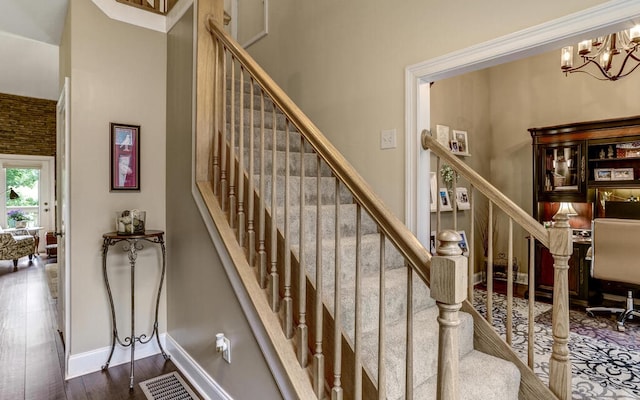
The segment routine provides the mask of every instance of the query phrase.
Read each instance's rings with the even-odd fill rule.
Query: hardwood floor
[[[13,265],[11,261],[0,261],[0,400],[16,400],[21,399],[40,400],[127,399],[147,399],[137,383],[178,369],[171,361],[165,361],[161,355],[149,357],[135,362],[135,381],[134,390],[129,391],[129,363],[111,367],[105,372],[100,371],[75,378],[65,382],[63,378],[63,345],[56,328],[56,302],[50,295],[44,270],[46,259],[45,255],[35,258],[31,264],[27,257],[20,259],[18,272],[13,272]]]

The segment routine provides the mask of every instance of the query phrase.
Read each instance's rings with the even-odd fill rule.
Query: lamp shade
[[[560,214],[564,214],[568,216],[573,216],[578,214],[574,207],[573,208],[572,203],[566,202],[561,202],[558,210],[554,216],[554,217]]]

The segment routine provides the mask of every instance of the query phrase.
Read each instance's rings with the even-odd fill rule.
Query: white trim
[[[196,100],[197,90],[196,86],[197,74],[197,14],[197,7],[194,11],[193,69],[192,96],[192,165],[191,188],[192,195],[217,253],[239,303],[264,357],[283,398],[288,399],[293,399],[297,397],[295,390],[288,378],[284,367],[273,344],[270,340],[266,330],[259,316],[232,260],[227,250],[199,191],[196,185],[195,178],[196,131],[197,127],[196,110]]]
[[[109,356],[111,346],[104,347],[77,354],[71,355],[68,361],[68,370],[66,380],[101,370]],[[160,349],[155,338],[149,342],[144,344],[140,343],[136,344],[135,353],[135,360],[137,360],[158,354],[160,354]],[[116,344],[109,366],[110,367],[130,362],[131,348],[125,347]],[[166,332],[159,335],[163,348],[166,348]]]
[[[264,27],[263,30],[258,33],[253,37],[246,42],[241,46],[246,49],[268,35],[269,31],[269,24],[268,11],[269,7],[268,2],[270,0],[263,0],[263,23]]]
[[[194,0],[179,0],[170,12],[166,16],[134,7],[111,0],[92,0],[95,5],[102,10],[102,12],[110,18],[116,20],[138,26],[163,33],[167,33],[184,14],[187,10]]]
[[[167,352],[172,356],[172,361],[198,393],[205,400],[234,400],[191,356],[186,350],[184,350],[170,335],[166,335],[166,340],[167,344],[166,348]]]
[[[429,185],[429,164],[425,169],[422,163],[422,153],[428,153],[422,150],[420,141],[421,121],[429,122],[429,110],[418,109],[420,100],[419,85],[515,60],[561,47],[565,43],[576,41],[577,37],[584,36],[590,37],[605,30],[616,30],[629,25],[634,20],[640,20],[640,3],[636,0],[615,0],[498,38],[416,64],[407,67],[405,73],[405,90],[406,98],[405,121],[406,129],[405,180],[406,184],[405,213],[406,224],[414,232],[428,232],[429,218],[421,216],[417,209],[422,205],[429,204],[421,199],[419,194],[428,192],[428,188],[421,188]]]

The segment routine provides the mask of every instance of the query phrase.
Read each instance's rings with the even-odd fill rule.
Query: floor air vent
[[[186,400],[191,399],[195,400],[199,399],[182,379],[176,371],[168,374],[163,375],[141,382],[140,385],[148,400]]]

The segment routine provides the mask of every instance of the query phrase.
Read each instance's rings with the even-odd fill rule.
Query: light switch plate
[[[391,129],[389,130],[385,130],[381,131],[380,140],[380,148],[383,149],[392,149],[397,147],[396,138],[396,131],[395,129]]]

